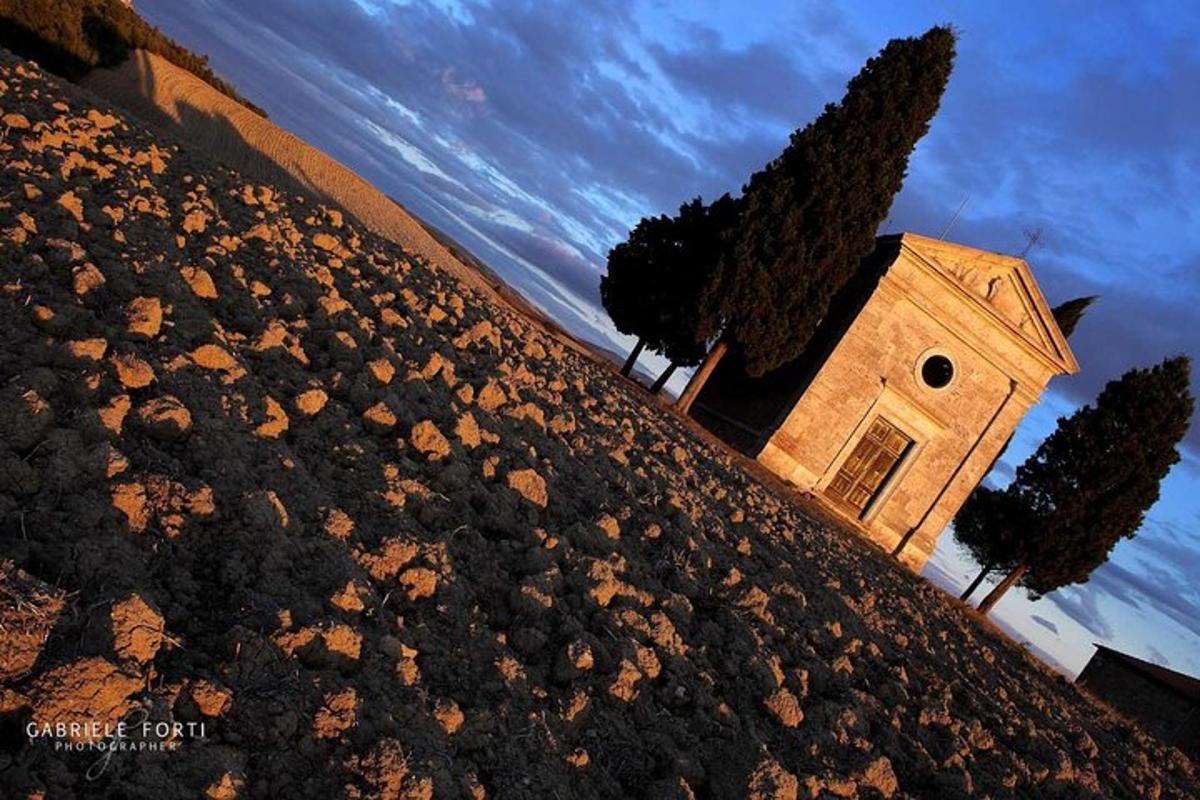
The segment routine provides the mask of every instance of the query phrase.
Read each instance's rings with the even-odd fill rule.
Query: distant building
[[[918,570],[930,555],[940,534],[1001,452],[1019,422],[1055,375],[1076,373],[1079,367],[1025,261],[912,234],[882,237],[857,279],[835,302],[808,352],[791,364],[753,380],[732,354],[721,361],[691,408],[696,420],[786,479],[807,490],[884,547],[891,548],[907,533],[913,533],[902,558]]]
[[[1126,716],[1136,720],[1166,743],[1173,745],[1194,758],[1200,758],[1200,679],[1139,659],[1096,643],[1096,651],[1075,682]]]

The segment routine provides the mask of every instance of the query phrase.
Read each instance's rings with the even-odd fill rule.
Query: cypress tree
[[[1052,309],[1052,314],[1063,335],[1068,338],[1072,335],[1088,307],[1099,297],[1093,294],[1092,296],[1084,296],[1066,301]]]
[[[1029,521],[1009,574],[978,607],[986,614],[1010,587],[1020,582],[1037,597],[1068,584],[1085,582],[1093,570],[1105,562],[1118,541],[1134,536],[1149,509],[1158,498],[1160,482],[1180,459],[1178,445],[1188,428],[1195,404],[1190,391],[1190,360],[1178,355],[1150,368],[1134,368],[1106,386],[1093,406],[1085,406],[1068,418],[1060,419],[1057,429],[1020,468],[1007,491]]]
[[[622,333],[638,336],[638,340],[621,371],[623,375],[628,375],[648,341],[657,341],[660,336],[660,318],[666,286],[664,276],[663,262],[669,257],[673,224],[669,216],[644,217],[632,230],[627,240],[614,247],[609,253],[606,274],[601,278],[600,289],[602,303],[617,329]]]
[[[665,322],[660,350],[672,363],[650,389],[656,394],[679,366],[691,366],[700,363],[705,357],[709,341],[719,333],[724,323],[725,287],[723,266],[728,248],[740,222],[741,203],[726,193],[707,207],[698,198],[681,207],[679,216],[675,217],[678,239],[672,284],[674,292],[664,311]]]
[[[708,206],[698,197],[680,207],[679,215],[644,218],[631,233],[629,239],[610,251],[607,274],[601,280],[601,299],[619,331],[639,336],[639,342],[622,371],[627,375],[644,346],[667,356],[672,364],[652,389],[656,392],[677,367],[694,365],[704,358],[708,340],[718,332],[723,322],[722,294],[718,287],[722,257],[740,214],[740,203],[726,194]]]
[[[1021,508],[1008,493],[980,485],[972,494],[961,508],[955,520],[954,537],[969,550],[982,570],[959,597],[966,601],[979,585],[996,569],[1008,569],[1015,566],[1020,531],[1027,529],[1028,519],[1020,519]],[[1067,301],[1052,309],[1052,314],[1064,336],[1070,338],[1087,309],[1098,297],[1094,295],[1080,297]],[[1011,435],[992,463],[993,468],[1011,441]]]
[[[1023,507],[1014,501],[1014,497],[1006,491],[979,486],[968,498],[955,518],[954,538],[966,548],[981,567],[979,574],[959,597],[965,601],[990,573],[998,569],[1012,569],[1020,557],[1023,535],[1028,529],[1028,518],[1022,515]]]
[[[952,70],[956,38],[950,27],[938,26],[919,37],[891,40],[849,83],[841,103],[829,105],[815,122],[792,135],[789,145],[778,158],[752,177],[744,193],[744,220],[732,255],[728,337],[745,358],[747,371],[756,376],[787,363],[802,353],[834,297],[874,248],[876,234],[905,178],[909,154],[928,130]]]

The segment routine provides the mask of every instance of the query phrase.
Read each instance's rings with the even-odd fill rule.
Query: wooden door
[[[912,440],[893,425],[882,418],[876,418],[845,461],[825,491],[826,495],[836,503],[857,517],[861,515],[912,444]]]

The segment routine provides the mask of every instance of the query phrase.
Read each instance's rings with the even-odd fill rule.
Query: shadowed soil
[[[117,67],[93,69],[79,83],[167,135],[205,153],[250,180],[270,184],[277,189],[302,193],[336,206],[368,230],[393,241],[414,257],[449,273],[484,296],[537,321],[571,348],[596,353],[594,346],[576,339],[504,282],[490,268],[409,214],[407,210],[342,164],[178,66],[152,52],[136,51]]]
[[[971,619],[939,592],[846,535],[816,522],[620,379],[527,321],[302,193],[258,183],[159,138],[97,99],[0,54],[0,523],[0,797],[656,797],[1066,797],[1196,797],[1193,763],[1095,704]],[[205,723],[205,737],[180,735],[171,751],[117,753],[95,781],[85,777],[96,753],[60,751],[25,734],[27,723],[111,722],[140,712],[155,721]]]
[[[224,94],[187,71],[153,53],[138,50],[117,67],[94,69],[80,81],[81,85],[207,153],[249,179],[293,192],[301,191],[342,208],[371,231],[399,243],[407,251],[480,288],[480,277],[457,259],[400,206],[342,164]]]

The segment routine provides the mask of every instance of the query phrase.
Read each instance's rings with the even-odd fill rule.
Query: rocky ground
[[[349,212],[367,229],[400,244],[404,249],[442,268],[486,294],[489,283],[456,258],[399,205],[344,165],[187,71],[154,53],[137,49],[119,66],[95,69],[81,80],[83,87],[133,113],[159,131],[165,131],[194,148],[198,148],[238,171],[248,180],[272,185],[278,191],[293,193],[299,191]]]
[[[263,187],[153,136],[92,98],[5,54],[0,59],[0,625],[0,794],[4,797],[654,797],[1065,797],[1197,797],[1200,787],[1189,760],[1092,703],[878,552],[814,521],[598,364],[312,200]],[[26,728],[139,719],[179,723],[168,751],[66,752]],[[99,735],[77,727],[77,742]]]

